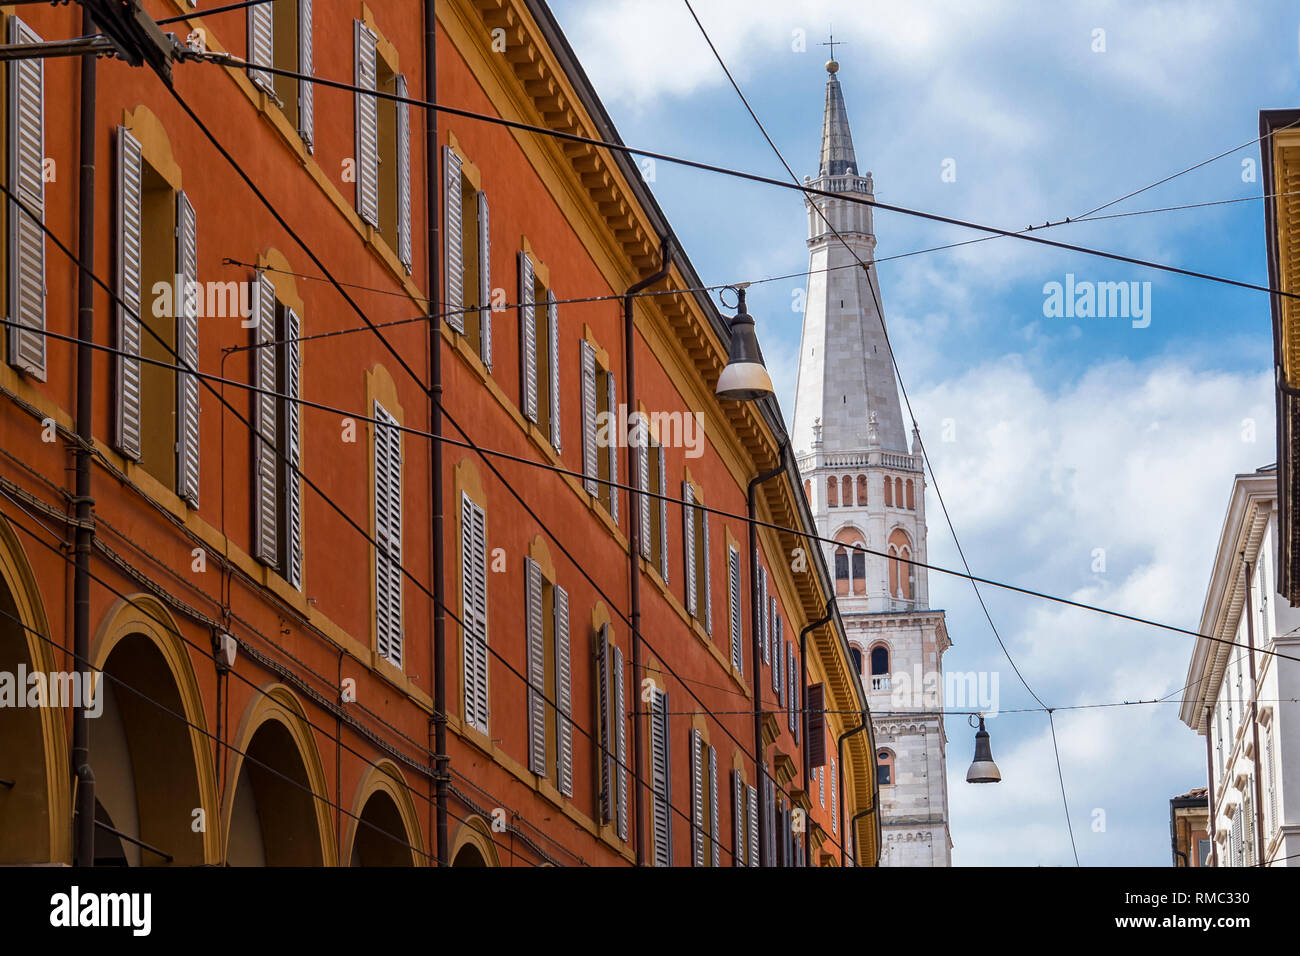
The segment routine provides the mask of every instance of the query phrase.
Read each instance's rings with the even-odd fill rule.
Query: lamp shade
[[[731,335],[727,363],[720,376],[716,388],[716,393],[719,397],[737,401],[753,401],[774,393],[772,382],[764,363],[757,339],[753,317],[746,312],[745,289],[738,289],[737,313],[732,319],[730,325]]]

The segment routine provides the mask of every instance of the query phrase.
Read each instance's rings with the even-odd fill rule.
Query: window
[[[186,196],[142,154],[141,144],[126,127],[117,127],[117,294],[122,302],[117,311],[117,354],[114,360],[115,442],[119,450],[176,492],[192,507],[197,507],[199,487],[198,380],[193,376],[175,371],[174,364],[198,365],[196,215]],[[146,289],[154,298],[146,305]],[[174,290],[182,293],[174,303]],[[134,355],[153,360],[145,363]]]
[[[597,761],[600,768],[600,806],[602,823],[615,823],[619,839],[626,841],[628,837],[628,791],[623,652],[612,640],[612,630],[607,623],[595,632],[595,655],[597,678],[598,748]]]
[[[1271,724],[1266,731],[1263,760],[1265,773],[1267,800],[1267,832],[1264,837],[1263,842],[1266,847],[1277,827],[1277,799],[1275,781],[1273,729]]]
[[[778,610],[778,602],[775,593],[775,581],[772,581],[772,593],[769,598],[770,604],[767,620],[768,629],[767,642],[771,649],[771,668],[772,686],[780,706],[785,706],[784,685],[782,678],[784,664],[782,652],[783,640],[783,623]]]
[[[45,235],[41,227],[45,217],[44,164],[44,76],[42,59],[11,60],[7,66],[4,101],[7,111],[7,156],[0,156],[0,163],[4,164],[8,187],[17,201],[7,201],[8,216],[5,255],[0,275],[8,278],[5,301],[9,320],[17,324],[7,327],[7,360],[11,366],[38,380],[46,380],[45,330]],[[12,44],[37,43],[42,39],[16,16],[8,17],[7,39]]]
[[[635,426],[639,448],[638,460],[639,486],[651,493],[640,497],[640,525],[642,532],[640,551],[643,557],[659,570],[660,576],[666,585],[669,580],[667,504],[667,466],[665,448],[650,435],[648,423],[644,415],[638,414]],[[611,422],[615,413],[611,412]]]
[[[381,658],[400,668],[402,664],[402,501],[401,477],[402,461],[400,423],[378,401],[374,401],[374,470],[373,474],[376,604],[376,650]]]
[[[877,754],[877,763],[878,785],[883,786],[891,786],[895,783],[894,774],[894,754],[888,750],[880,750]]]
[[[531,557],[525,557],[525,603],[527,622],[529,767],[532,772],[548,779],[566,797],[573,796],[570,644],[568,595],[564,589],[544,577],[541,565]]]
[[[667,867],[672,865],[673,857],[672,833],[671,780],[670,742],[668,708],[669,694],[656,687],[651,697],[649,720],[651,760],[652,814],[655,867]]]
[[[834,553],[836,584],[836,594],[841,595],[865,595],[867,591],[866,584],[865,552],[861,549],[865,544],[865,540],[861,533],[852,528],[845,528],[835,534],[835,540],[840,542]]]
[[[696,503],[700,497],[694,485],[685,480],[682,486],[682,495],[684,562],[684,572],[686,580],[686,608],[688,613],[703,624],[707,634],[712,635],[710,553],[708,512]]]
[[[886,476],[883,483],[884,497],[884,503],[886,507],[893,507],[894,502],[894,498],[892,490],[893,484],[890,478]]]
[[[837,507],[839,503],[838,492],[838,483],[836,478],[832,476],[827,478],[828,507]]]
[[[896,477],[894,480],[894,497],[895,507],[904,508],[904,497],[902,479]]]
[[[557,451],[561,451],[559,402],[560,398],[558,339],[558,308],[554,294],[540,279],[537,266],[529,252],[523,249],[518,255],[519,267],[519,290],[521,386],[521,409],[525,417],[536,424]],[[544,303],[544,314],[539,314],[538,305]]]
[[[1211,858],[1211,841],[1207,838],[1202,838],[1197,841],[1197,855],[1196,866],[1201,867],[1209,865]]]
[[[743,673],[742,615],[741,604],[740,559],[738,549],[728,545],[728,573],[729,621],[731,652],[731,662],[737,673]]]
[[[863,662],[861,649],[855,645],[850,645],[850,653],[855,673],[862,674],[863,670]]]
[[[412,261],[411,235],[410,148],[409,104],[371,95],[364,90],[388,92],[404,98],[407,94],[406,76],[396,72],[389,57],[395,57],[395,53],[384,56],[378,36],[361,21],[355,21],[356,68],[355,85],[361,88],[355,95],[356,117],[356,206],[361,219],[370,224],[396,253],[409,274]]]
[[[837,827],[838,823],[838,796],[837,787],[838,783],[837,768],[835,758],[831,757],[829,773],[830,781],[831,804],[830,809],[832,832],[833,836],[838,833]]]
[[[870,650],[871,676],[886,676],[890,674],[890,657],[888,647],[882,644],[877,644]]]
[[[692,787],[691,794],[692,847],[693,866],[721,866],[721,847],[718,832],[717,768],[716,751],[698,728],[691,728]]]
[[[797,743],[799,739],[800,730],[799,713],[799,694],[800,684],[793,643],[786,643],[786,666],[788,694],[788,727]]]
[[[618,482],[618,465],[617,454],[619,442],[615,375],[609,370],[608,358],[585,338],[580,341],[584,488],[601,502],[614,522],[618,523],[618,489],[610,482]],[[642,499],[642,529],[647,527],[646,509],[649,505]],[[643,535],[643,555],[646,541]]]
[[[755,787],[747,784],[742,769],[732,769],[732,814],[733,828],[732,843],[733,865],[758,867],[758,845],[757,791]]]
[[[856,503],[858,507],[864,507],[868,504],[867,479],[865,475],[859,474],[856,480],[856,492],[857,494]]]
[[[906,508],[910,510],[915,510],[914,486],[913,482],[910,478],[906,483],[905,487],[906,503]]]
[[[312,0],[274,0],[248,7],[248,62],[308,75],[313,74],[312,39]],[[276,74],[250,66],[248,73],[253,83],[274,99],[302,138],[309,152],[313,151],[313,83],[296,77]]]
[[[443,204],[444,224],[444,301],[441,309],[450,328],[465,335],[487,369],[492,369],[490,235],[490,217],[486,193],[474,185],[478,180],[477,170],[469,164],[450,146],[443,146],[444,188]]]
[[[489,660],[487,618],[487,569],[486,524],[484,509],[467,494],[462,491],[460,518],[461,522],[460,533],[462,652],[462,672],[465,719],[468,725],[484,734],[488,734],[489,718],[488,694]]]
[[[915,565],[911,563],[911,549],[910,540],[905,532],[900,528],[896,528],[889,536],[889,589],[891,597],[907,600],[914,600]]]
[[[805,497],[811,504],[812,494],[811,479],[805,479],[803,483]]]
[[[263,563],[276,570],[296,588],[302,588],[302,554],[300,454],[300,349],[301,319],[294,310],[281,302],[267,274],[260,270],[254,276],[250,297],[252,309],[253,347],[251,357],[253,384],[254,478],[254,555]]]
[[[848,507],[853,506],[853,494],[854,490],[853,479],[849,476],[843,476],[841,480],[841,501],[843,506]]]

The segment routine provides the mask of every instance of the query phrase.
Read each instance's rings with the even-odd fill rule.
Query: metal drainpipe
[[[1180,856],[1183,860],[1182,866],[1185,868],[1190,866],[1188,854],[1178,849],[1177,841],[1177,833],[1176,812],[1175,802],[1178,798],[1170,798],[1170,835],[1171,847],[1175,869],[1179,866],[1178,859]]]
[[[433,507],[431,540],[434,604],[433,650],[434,686],[434,712],[431,718],[434,728],[435,850],[438,867],[448,866],[448,786],[450,758],[447,751],[445,646],[446,630],[445,602],[444,507],[442,427],[441,308],[439,256],[441,248],[439,223],[438,184],[442,181],[439,175],[437,111],[425,108],[426,194],[426,251],[429,301],[433,307],[429,330],[430,402],[430,428],[433,438],[430,444],[431,495]],[[425,32],[425,98],[432,102],[437,101],[436,0],[424,0]]]
[[[765,789],[762,785],[764,754],[762,731],[763,722],[761,668],[761,635],[759,629],[760,612],[758,587],[757,490],[761,484],[784,473],[788,441],[782,436],[778,450],[778,463],[774,468],[755,477],[748,484],[747,503],[751,606],[751,651],[753,663],[753,703],[754,758],[756,763],[755,779],[758,784],[757,798],[760,866],[774,866],[774,861],[767,859],[767,823]]]
[[[96,110],[96,56],[92,53],[82,57],[80,70],[79,137],[78,238],[80,265],[78,279],[77,410],[76,421],[78,444],[75,453],[75,554],[73,610],[74,666],[88,673],[90,646],[90,564],[94,533],[90,459],[93,446],[93,414],[94,410],[93,365],[94,312],[93,301]],[[77,866],[94,866],[95,818],[95,779],[90,764],[90,746],[88,718],[84,701],[74,709],[72,765],[76,781],[74,846]],[[82,7],[82,34],[88,37],[97,31],[88,8]]]
[[[856,727],[840,734],[837,740],[837,752],[838,760],[837,767],[838,803],[837,812],[840,825],[840,832],[841,867],[846,864],[846,849],[845,844],[848,839],[844,824],[844,809],[846,797],[844,785],[844,765],[843,748],[845,740],[849,737],[869,728],[869,722],[865,713],[861,715],[861,723]]]
[[[1215,797],[1216,783],[1214,773],[1214,766],[1212,756],[1212,731],[1213,707],[1206,707],[1206,739],[1207,775],[1209,784],[1207,791],[1209,818],[1209,833],[1211,848],[1211,856],[1212,866],[1218,867],[1218,861],[1215,804]]]
[[[640,583],[640,495],[634,491],[629,491],[629,597],[633,677],[632,686],[635,699],[639,700],[639,682],[642,669]],[[661,266],[657,272],[635,283],[626,290],[623,297],[624,323],[623,331],[625,391],[629,422],[636,408],[634,296],[668,276],[670,270],[673,238],[669,235],[661,239]],[[639,715],[633,722],[634,825],[637,866],[646,866],[643,780],[644,774],[642,722]],[[634,476],[639,474],[640,455],[646,454],[638,442],[630,442],[628,488],[636,488]],[[611,485],[611,495],[618,491]],[[617,483],[617,474],[611,480]]]
[[[1248,644],[1249,674],[1251,682],[1251,726],[1254,755],[1254,777],[1257,859],[1262,863],[1265,856],[1261,770],[1263,755],[1260,750],[1258,727],[1258,688],[1256,682],[1255,654],[1253,620],[1253,604],[1251,596],[1251,564],[1247,560],[1244,564],[1245,583],[1244,581]]]
[[[801,690],[800,726],[801,732],[801,762],[802,778],[805,791],[811,794],[808,746],[809,741],[807,692],[809,685],[807,677],[806,658],[807,637],[810,633],[830,622],[834,616],[836,605],[836,597],[832,596],[826,606],[826,614],[821,618],[811,623],[801,630],[799,639]],[[811,860],[811,828],[805,825],[804,832],[804,860]]]

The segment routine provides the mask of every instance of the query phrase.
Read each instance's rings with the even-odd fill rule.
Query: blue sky
[[[881,293],[900,367],[952,518],[975,574],[1196,628],[1233,475],[1274,461],[1268,296],[1006,238],[880,264]],[[860,170],[873,172],[877,200],[1012,229],[1073,216],[1255,138],[1260,109],[1300,105],[1300,23],[1292,4],[1091,2],[1063,4],[694,0],[697,12],[758,114],[798,175],[815,175],[825,83],[823,39],[833,26]],[[774,176],[784,175],[679,0],[557,0],[551,5],[627,143]],[[1178,721],[1176,704],[1058,712],[1056,726],[1079,859],[1085,865],[1169,865],[1168,798],[1204,783],[1204,741]],[[1162,696],[1184,685],[1191,639],[986,589],[989,611],[1030,684],[1053,707]],[[964,784],[973,738],[962,717],[947,721],[954,864],[1070,865],[1072,859],[1045,716],[1004,714],[989,725],[1004,783],[987,788]],[[652,187],[705,282],[752,280],[807,269],[803,201],[791,192],[658,163]],[[1043,236],[1266,285],[1261,201],[1065,225]],[[948,609],[948,671],[999,671],[1002,710],[1034,705],[1006,664],[967,582],[932,574],[931,603]],[[1256,144],[1105,210],[1114,213],[1261,195]],[[1151,323],[1140,330],[1123,318],[1056,319],[1043,314],[1045,283],[1076,281],[1151,282]],[[791,308],[798,279],[756,285],[748,297],[787,415],[791,414],[801,315]],[[877,211],[878,258],[972,237],[977,233]],[[932,563],[955,568],[959,562],[932,488],[927,502]],[[1106,571],[1092,571],[1097,548],[1105,550]],[[955,161],[956,182],[940,178],[948,159]],[[940,441],[949,418],[956,440]]]

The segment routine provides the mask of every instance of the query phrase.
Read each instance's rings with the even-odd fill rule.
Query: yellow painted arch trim
[[[390,797],[397,808],[404,826],[406,842],[421,852],[411,851],[413,865],[420,866],[426,865],[427,859],[418,817],[408,785],[399,768],[392,760],[383,759],[374,764],[360,783],[348,822],[349,830],[340,860],[351,861],[352,850],[360,824],[359,820],[370,797],[379,791]]]
[[[474,845],[479,851],[487,865],[491,867],[500,867],[495,843],[492,838],[490,826],[478,814],[467,817],[458,829],[452,845],[452,851],[448,859],[454,862],[461,849],[468,844]]]

